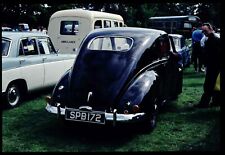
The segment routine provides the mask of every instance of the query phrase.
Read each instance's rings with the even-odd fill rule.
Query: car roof
[[[107,33],[118,32],[118,31],[123,32],[130,32],[138,34],[152,34],[159,35],[166,34],[166,32],[161,30],[151,29],[147,28],[135,27],[113,27],[109,28],[106,28],[96,29],[92,31],[92,33],[99,32]]]
[[[95,17],[98,18],[102,18],[102,17],[111,19],[123,21],[123,19],[121,15],[110,13],[98,11],[89,10],[85,10],[81,8],[76,8],[78,9],[71,9],[61,10],[54,13],[50,18],[51,21],[53,18],[66,17],[80,17],[91,18]]]
[[[24,37],[40,36],[46,36],[44,37],[49,36],[43,33],[37,32],[2,32],[2,37],[9,38],[10,39],[14,39],[12,40],[17,39]]]
[[[182,36],[184,35],[176,34],[169,34],[169,36],[180,38],[184,37]]]

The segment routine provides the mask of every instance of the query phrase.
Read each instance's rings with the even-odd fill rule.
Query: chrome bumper
[[[106,121],[121,122],[131,122],[136,121],[142,119],[145,115],[144,111],[143,113],[129,114],[117,114],[116,112],[112,113],[107,113],[106,111],[105,116]],[[65,108],[60,108],[62,107],[57,108],[56,106],[52,106],[48,104],[47,105],[45,109],[50,113],[56,114],[59,115],[65,115]]]

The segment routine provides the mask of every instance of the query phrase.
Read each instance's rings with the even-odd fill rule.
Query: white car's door
[[[50,39],[46,37],[47,38],[38,38],[38,43],[40,51],[44,64],[45,75],[44,80],[44,86],[52,86],[56,84],[62,76],[72,65],[73,64],[75,55],[70,54],[70,56],[65,54],[58,54],[56,53],[52,43],[51,43]]]
[[[32,90],[37,89],[43,87],[44,81],[44,67],[43,62],[38,52],[37,45],[35,39],[36,38],[23,38],[20,42],[20,47],[18,60],[20,64],[20,69],[22,78],[26,80],[27,84],[28,90]]]

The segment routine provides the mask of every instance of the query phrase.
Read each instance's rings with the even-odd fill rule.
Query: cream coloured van
[[[56,50],[60,50],[61,53],[72,53],[77,54],[77,50],[79,47],[82,41],[89,32],[93,30],[98,28],[119,27],[123,27],[124,25],[124,21],[122,17],[122,16],[115,14],[97,11],[93,11],[80,9],[70,9],[66,10],[63,10],[55,12],[50,18],[49,23],[48,30],[48,34],[50,37],[53,43]]]

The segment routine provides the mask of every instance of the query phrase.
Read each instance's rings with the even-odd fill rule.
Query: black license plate
[[[84,111],[76,109],[66,109],[65,114],[65,119],[68,120],[84,122],[95,123],[101,124],[105,124],[105,114],[104,112],[96,111]]]

